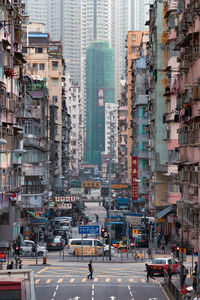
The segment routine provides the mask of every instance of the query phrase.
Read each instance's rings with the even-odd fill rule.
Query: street
[[[93,280],[87,279],[88,271],[88,262],[86,261],[62,261],[62,255],[57,251],[53,251],[48,254],[48,266],[42,266],[42,259],[38,259],[38,266],[35,265],[35,259],[31,258],[24,258],[24,265],[33,268],[35,271],[35,281],[37,300],[49,299],[54,300],[72,299],[89,300],[105,300],[109,299],[114,300],[122,299],[127,300],[135,300],[139,299],[148,300],[152,299],[157,300],[164,300],[168,299],[165,295],[160,285],[163,280],[163,277],[157,277],[155,282],[151,279],[149,283],[146,282],[145,263],[108,262],[98,261],[100,262],[93,262],[94,272]],[[86,203],[87,209],[86,207],[85,213],[91,221],[91,224],[97,224],[94,213],[98,214],[99,218],[98,224],[101,225],[103,223],[106,213],[105,209],[97,203]],[[73,229],[73,237],[78,236],[78,232],[77,227]]]
[[[87,264],[73,263],[69,263],[64,266],[49,266],[37,269],[35,276],[36,292],[38,299],[50,299],[54,300],[67,299],[93,300],[120,299],[140,299],[141,297],[145,300],[153,299],[164,300],[168,299],[163,292],[160,283],[164,278],[156,278],[155,283],[152,279],[148,284],[146,281],[144,268],[144,264],[138,263],[140,264],[131,263],[133,264],[112,264],[100,263],[94,264],[94,276],[93,280],[87,279],[88,271]]]

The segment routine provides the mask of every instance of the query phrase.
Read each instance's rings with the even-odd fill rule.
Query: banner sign
[[[103,107],[104,105],[104,89],[98,89],[98,106]]]
[[[72,204],[71,203],[68,203],[64,204],[57,204],[57,207],[55,208],[60,209],[72,209]]]
[[[59,197],[61,196],[56,196],[55,198],[55,202],[74,202],[76,199],[76,197],[72,196],[71,197],[67,196],[65,197],[63,196]]]
[[[137,201],[138,199],[138,181],[137,183],[138,177],[138,157],[136,156],[132,156],[132,201]]]

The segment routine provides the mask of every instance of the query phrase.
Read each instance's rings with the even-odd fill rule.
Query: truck
[[[116,208],[117,209],[128,209],[129,207],[129,198],[124,198],[118,197],[116,200],[116,206],[115,204]]]

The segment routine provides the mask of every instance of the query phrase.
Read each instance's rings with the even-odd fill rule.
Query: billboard
[[[132,156],[132,201],[137,201],[138,199],[138,181],[137,183],[138,177],[138,157],[136,156]]]

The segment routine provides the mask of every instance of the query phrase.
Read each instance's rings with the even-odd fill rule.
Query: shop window
[[[58,70],[58,62],[56,61],[52,61],[52,70]]]

